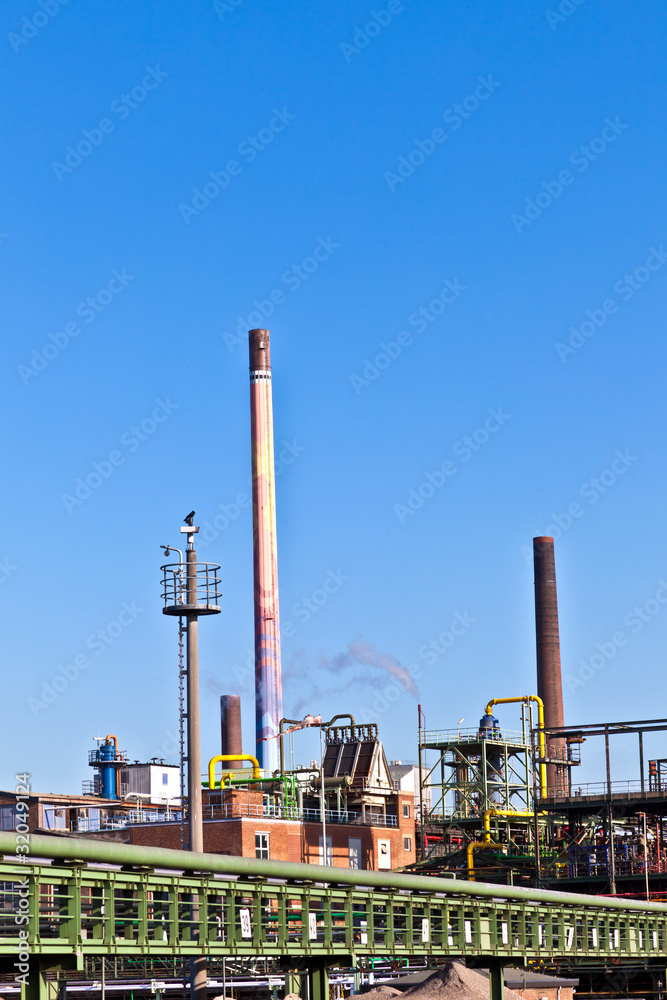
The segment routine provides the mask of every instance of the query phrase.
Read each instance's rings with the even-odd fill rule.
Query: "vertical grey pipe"
[[[188,806],[189,850],[199,852],[203,851],[202,797],[201,792],[201,763],[199,699],[198,652],[198,628],[197,613],[187,612],[187,698],[188,732],[187,748],[188,752]],[[186,557],[187,607],[195,607],[197,602],[196,552],[189,542]]]
[[[537,683],[538,695],[544,703],[545,728],[564,727],[558,612],[553,536],[540,536],[533,539],[535,586],[536,649],[537,659]],[[548,795],[565,796],[567,787],[567,767],[554,764],[547,764]],[[547,757],[565,760],[566,746],[563,737],[547,739]]]
[[[197,613],[189,611],[185,614],[187,618],[187,738],[188,764],[188,815],[189,851],[203,852],[203,829],[201,779],[201,763],[198,652],[198,626]],[[205,956],[198,956],[191,959],[191,987],[193,1000],[207,1000],[207,965]],[[189,535],[186,562],[187,607],[192,608],[197,606],[197,559],[191,535]],[[192,913],[193,921],[199,921],[199,904],[193,896]]]

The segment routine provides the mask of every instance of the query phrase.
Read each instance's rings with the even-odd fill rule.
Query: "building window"
[[[404,837],[404,850],[406,851],[410,851],[411,849],[411,837]]]
[[[14,910],[16,905],[16,899],[15,895],[16,887],[14,882],[0,882],[0,910]]]
[[[43,807],[43,827],[46,829],[66,829],[66,808]]]
[[[404,804],[403,807],[403,817],[406,818],[410,818],[410,812],[411,812],[409,804]]]
[[[15,829],[15,810],[13,805],[2,805],[0,808],[0,829],[3,831],[11,831]]]
[[[169,777],[167,772],[163,772],[162,775],[162,784],[164,785],[168,785],[169,781]]]
[[[269,832],[255,832],[255,854],[257,859],[269,860]]]
[[[348,844],[349,846],[349,869],[360,869],[363,867],[362,860],[362,843],[360,838],[349,838]]]

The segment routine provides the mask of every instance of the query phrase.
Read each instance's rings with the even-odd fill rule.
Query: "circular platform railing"
[[[163,614],[181,616],[189,614],[206,615],[221,613],[220,600],[221,596],[220,587],[221,581],[219,575],[220,568],[218,564],[197,562],[189,565],[182,563],[167,564],[161,567],[163,575],[162,584]]]

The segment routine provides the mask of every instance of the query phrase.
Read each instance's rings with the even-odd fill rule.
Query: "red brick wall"
[[[271,859],[319,864],[320,860],[319,845],[322,829],[319,823],[301,823],[294,821],[242,817],[237,819],[204,821],[204,848],[206,852],[255,858],[255,832],[269,833],[269,854]],[[327,837],[332,837],[333,865],[349,868],[349,838],[360,839],[362,844],[362,868],[371,869],[377,867],[378,839],[386,839],[390,841],[392,867],[399,867],[414,859],[414,836],[410,853],[403,850],[403,830],[393,828],[328,824]],[[129,827],[129,843],[180,849],[180,824],[151,824]]]
[[[320,823],[291,821],[266,818],[239,817],[222,820],[204,820],[204,850],[208,852],[255,858],[255,832],[269,832],[269,853],[271,859],[318,864],[320,860],[320,840],[322,828]],[[377,869],[379,855],[378,840],[389,840],[392,868],[399,868],[415,861],[414,797],[408,793],[399,793],[398,798],[398,827],[376,827],[356,825],[327,824],[327,837],[332,839],[333,866],[349,868],[349,840],[353,838],[361,840],[363,869]],[[154,846],[180,848],[180,824],[148,824],[130,828],[130,843]],[[235,802],[241,807],[249,800],[247,791],[234,791],[228,801]],[[403,817],[403,804],[410,805],[410,817]],[[259,800],[255,804],[261,805],[262,793],[248,793]],[[403,840],[410,837],[410,850],[405,850]]]
[[[516,989],[513,991],[528,1000],[541,1000],[541,998],[547,998],[547,1000],[572,1000],[573,996],[573,987],[554,988],[550,988],[544,989],[537,989],[533,988],[525,989]]]

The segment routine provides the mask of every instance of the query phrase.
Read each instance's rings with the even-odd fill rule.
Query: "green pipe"
[[[233,786],[246,786],[256,784],[270,784],[281,783],[282,779],[280,777],[260,778],[251,778],[225,779],[225,784],[217,785],[215,790],[218,791],[222,788]],[[203,788],[210,791],[214,790],[209,788],[208,784],[203,784]]]
[[[239,876],[256,876],[287,880],[311,880],[317,883],[349,884],[360,887],[403,890],[491,899],[585,907],[614,911],[623,910],[667,915],[667,904],[627,900],[612,900],[593,895],[480,883],[469,883],[461,880],[333,867],[256,859],[114,843],[61,836],[49,836],[30,834],[30,858],[73,859],[109,864],[142,866],[183,871],[207,872]],[[0,831],[0,854],[15,857],[16,833]]]
[[[283,787],[281,791],[276,793],[283,796],[285,807],[290,808],[296,804],[296,789],[294,777],[287,775],[275,775],[271,777],[253,779],[252,777],[248,778],[233,778],[225,777],[223,782],[216,790],[239,786],[247,786],[255,784],[259,785],[268,784],[281,784]],[[203,786],[208,790],[208,785]]]

